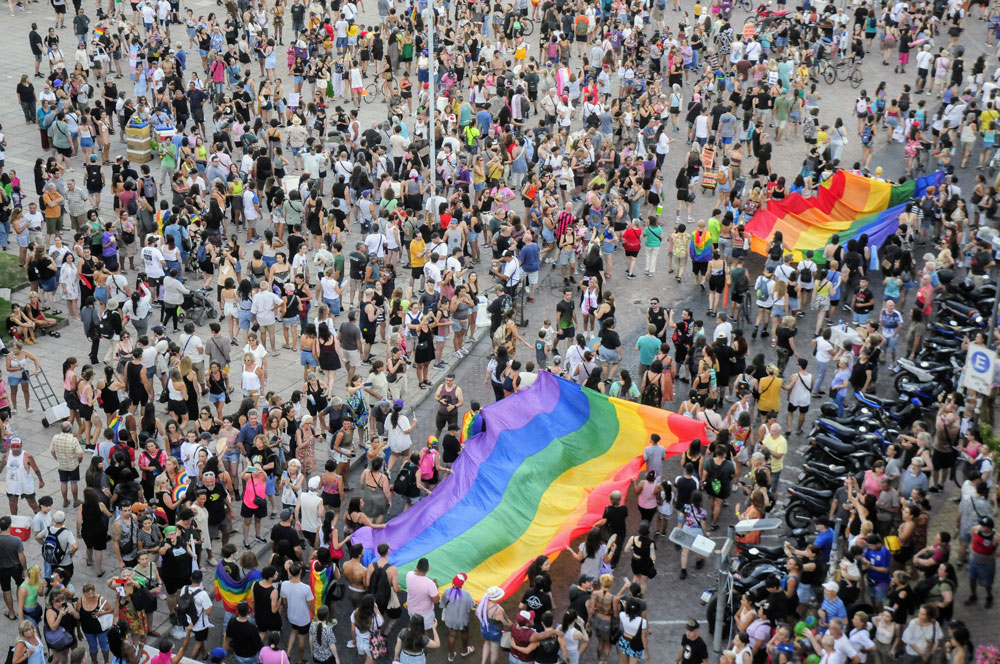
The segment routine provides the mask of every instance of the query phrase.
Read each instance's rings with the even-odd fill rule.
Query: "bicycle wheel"
[[[380,98],[382,91],[382,85],[377,84],[375,85],[368,85],[363,88],[362,93],[362,98],[365,103],[372,103],[376,101],[379,96]]]
[[[828,65],[821,70],[821,74],[824,80],[828,85],[832,85],[835,81],[837,76],[835,70],[832,66]]]
[[[863,74],[859,69],[855,69],[850,76],[850,81],[851,87],[856,89],[862,84],[863,78]]]
[[[523,17],[518,20],[521,24],[521,32],[522,36],[528,36],[532,34],[534,26],[532,20],[525,17]]]
[[[847,81],[850,75],[850,71],[848,65],[841,63],[835,67],[838,80],[843,81]]]

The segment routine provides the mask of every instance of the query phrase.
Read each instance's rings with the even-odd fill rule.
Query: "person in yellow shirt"
[[[760,380],[758,391],[759,395],[758,400],[758,411],[763,416],[771,412],[778,412],[780,409],[780,398],[782,390],[782,379],[779,371],[776,365],[771,364],[767,368],[767,375]]]
[[[410,284],[411,290],[414,286],[415,281],[419,278],[420,282],[420,289],[423,290],[424,286],[424,278],[423,269],[427,261],[426,244],[421,233],[417,231],[410,242],[409,249],[409,256],[411,272]]]
[[[777,422],[773,422],[770,426],[767,434],[762,441],[763,446],[769,451],[771,475],[771,489],[772,495],[781,495],[776,493],[780,479],[780,475],[783,468],[783,458],[787,451],[787,440],[782,434],[782,430],[781,425]]]
[[[982,111],[979,117],[979,126],[981,134],[984,134],[990,126],[990,122],[1000,119],[1000,111],[993,107],[993,102],[987,102],[987,108]]]

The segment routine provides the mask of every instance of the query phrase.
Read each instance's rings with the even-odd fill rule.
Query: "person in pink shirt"
[[[406,574],[407,608],[411,614],[417,614],[423,616],[425,629],[430,629],[435,622],[435,607],[439,600],[438,583],[426,575],[429,569],[429,561],[425,558],[421,558],[417,563],[415,570]]]

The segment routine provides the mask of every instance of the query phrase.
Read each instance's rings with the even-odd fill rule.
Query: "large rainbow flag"
[[[704,438],[704,424],[657,408],[644,406],[606,396],[540,371],[535,384],[526,390],[484,408],[485,430],[469,439],[449,475],[433,493],[380,529],[361,528],[351,539],[370,549],[384,541],[390,544],[389,560],[401,570],[400,582],[422,556],[429,559],[431,576],[442,581],[462,572],[469,576],[464,586],[478,600],[489,586],[500,585],[508,594],[522,584],[528,564],[539,555],[557,556],[574,538],[586,533],[601,516],[612,490],[626,491],[642,469],[641,455],[651,433],[658,433],[669,455],[680,454],[694,437]]]
[[[764,255],[775,231],[781,231],[785,247],[793,249],[796,259],[800,259],[806,250],[813,249],[816,262],[823,262],[822,252],[834,234],[838,234],[842,245],[851,239],[867,233],[870,246],[880,247],[885,239],[896,232],[900,213],[904,211],[906,203],[913,198],[922,196],[928,186],[938,186],[944,181],[944,173],[940,171],[897,185],[854,174],[840,169],[811,197],[805,198],[798,194],[792,194],[781,200],[770,202],[759,210],[746,226],[751,235],[751,250]]]
[[[240,581],[235,581],[226,571],[222,561],[220,560],[216,569],[215,587],[216,601],[222,600],[225,612],[235,613],[239,602],[244,600],[251,594],[254,583],[262,579],[261,572],[255,569],[250,571]]]

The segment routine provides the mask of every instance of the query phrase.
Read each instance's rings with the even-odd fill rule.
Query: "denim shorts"
[[[237,448],[232,450],[227,450],[222,456],[222,461],[230,463],[239,463],[242,458],[242,454]]]
[[[299,323],[299,319],[298,315],[282,319],[282,323],[283,327],[288,328],[294,327]]]
[[[304,350],[300,350],[300,362],[301,366],[308,367],[317,367],[320,365],[311,351]]]
[[[226,394],[224,393],[214,394],[210,393],[208,399],[209,403],[217,403],[225,401]]]
[[[337,317],[341,312],[341,300],[337,299],[336,300],[323,298],[323,302],[329,307],[331,316]]]
[[[272,267],[276,262],[276,257],[272,256],[262,256],[263,261],[268,268]]]
[[[95,634],[85,633],[84,635],[88,644],[90,653],[95,655],[99,648],[103,652],[109,652],[109,646],[107,632],[100,632],[102,633]]]
[[[238,319],[239,329],[244,330],[248,330],[251,328],[253,320],[253,313],[249,310],[240,309]]]

